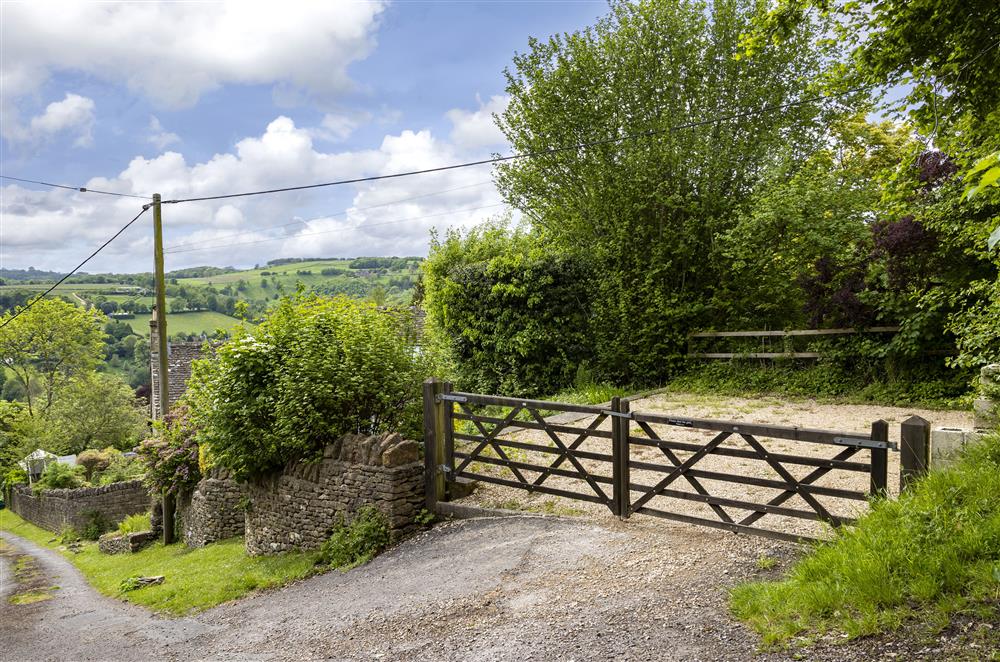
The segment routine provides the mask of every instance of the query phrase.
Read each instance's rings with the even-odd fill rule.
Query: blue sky
[[[489,118],[505,106],[503,70],[516,51],[526,51],[528,39],[584,28],[606,12],[604,2],[547,2],[245,3],[76,3],[58,8],[30,3],[2,3],[2,174],[132,193],[185,197],[388,173],[475,159],[508,149]],[[468,225],[503,211],[487,167],[355,187],[165,207],[167,269],[202,264],[248,266],[278,257],[424,254],[430,227]],[[102,197],[4,181],[0,190],[0,265],[68,270],[135,214],[141,201]],[[87,271],[151,269],[151,226],[145,218],[86,267]]]

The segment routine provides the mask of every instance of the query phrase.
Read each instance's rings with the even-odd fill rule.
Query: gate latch
[[[898,445],[894,442],[875,440],[857,437],[834,437],[833,443],[840,445],[859,448],[884,449],[898,451]]]

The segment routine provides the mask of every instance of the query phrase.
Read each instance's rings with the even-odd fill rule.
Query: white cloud
[[[279,257],[383,255],[425,255],[431,229],[470,225],[504,211],[487,165],[416,176],[381,180],[363,184],[259,196],[168,205],[164,206],[165,240],[168,247],[209,249],[167,253],[167,269],[204,264],[245,266]],[[92,179],[86,187],[144,195],[159,191],[166,200],[283,187],[430,168],[478,159],[483,150],[468,148],[468,139],[438,138],[430,130],[408,130],[385,136],[377,149],[324,151],[316,147],[312,130],[298,126],[288,117],[277,117],[260,135],[239,140],[232,150],[199,163],[189,163],[179,151],[168,151],[153,158],[135,157],[117,177]],[[139,201],[57,190],[33,191],[17,186],[5,186],[0,201],[0,264],[58,269],[70,266],[109,236],[138,211]],[[143,219],[98,257],[88,270],[150,270],[152,249],[148,221]],[[483,110],[478,110],[448,117],[468,118]]]
[[[59,3],[37,2],[5,3],[1,37],[3,44],[2,74],[7,98],[16,98],[38,91],[53,71],[74,70],[117,83],[123,83],[162,106],[174,108],[192,106],[202,94],[226,84],[269,84],[319,100],[329,100],[352,87],[346,67],[370,54],[383,2],[255,2],[233,1],[204,3],[194,2]]]
[[[493,120],[493,114],[502,114],[509,102],[509,97],[500,95],[491,97],[485,105],[477,95],[478,109],[473,111],[461,109],[455,109],[448,111],[447,116],[453,125],[451,140],[460,147],[466,149],[472,149],[497,146],[506,144],[506,140],[502,133]]]
[[[155,116],[151,116],[149,126],[150,134],[146,140],[154,145],[161,151],[166,147],[172,144],[180,141],[180,137],[175,133],[167,131],[162,125],[159,119]]]
[[[95,102],[87,97],[67,92],[63,100],[50,103],[41,114],[34,116],[24,126],[18,122],[16,116],[8,119],[4,127],[3,137],[13,142],[32,145],[48,141],[61,134],[67,134],[74,137],[74,147],[90,147],[93,143],[92,131],[95,119]]]

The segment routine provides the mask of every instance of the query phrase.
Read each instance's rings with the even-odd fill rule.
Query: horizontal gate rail
[[[492,405],[508,407],[520,407],[524,409],[530,408],[566,412],[571,412],[597,415],[602,413],[609,414],[609,410],[596,406],[574,404],[488,395],[454,392],[450,394],[439,396],[442,401],[448,401],[479,405]]]
[[[558,455],[562,454],[561,450],[557,448],[549,446],[544,446],[527,442],[522,442],[504,439],[498,439],[494,441],[501,446]],[[600,461],[610,462],[614,461],[612,455],[576,449],[571,452],[577,457],[581,458]],[[473,441],[480,441],[481,437],[473,435],[468,435],[463,433],[455,432],[453,437],[458,440]]]
[[[694,469],[690,469],[687,473],[693,477],[724,482],[729,482],[776,489],[789,490],[795,489],[794,485],[783,481],[749,476]],[[856,491],[812,485],[799,485],[800,488],[813,494],[860,501],[867,501],[870,495],[866,492]],[[629,466],[639,469],[667,473],[672,470],[674,466],[662,465],[640,461],[631,461]]]
[[[544,486],[532,486],[531,491],[578,500],[581,500],[603,505],[607,504],[598,496],[591,494],[584,494],[566,490]],[[527,489],[524,483],[514,480],[505,479],[494,476],[469,472],[466,472],[462,475],[475,480],[516,488]]]
[[[811,466],[865,473],[870,473],[871,465],[867,463],[845,461],[841,460],[776,453],[770,453],[771,457],[781,462],[806,466]],[[677,442],[665,440],[656,441],[646,438],[629,436],[630,443],[640,445],[655,447],[664,447],[675,450],[696,451],[702,448],[702,444]],[[711,454],[749,459],[760,460],[759,455],[753,451],[728,447],[720,446],[712,449]]]
[[[710,419],[684,418],[653,414],[633,413],[632,419],[641,422],[740,434],[747,434],[759,436],[815,443],[869,448],[898,450],[898,446],[893,442],[872,439],[869,435],[854,435],[843,432],[787,426],[775,426]]]
[[[736,533],[743,533],[796,543],[805,542],[821,542],[816,538],[808,536],[767,529],[763,529],[736,523],[731,523],[690,515],[665,511],[644,506],[635,512],[642,514],[646,514],[660,518],[685,523],[727,530]]]
[[[510,460],[505,460],[484,456],[476,456],[473,461],[498,466],[514,466],[522,470],[535,471],[570,478],[580,479],[578,471],[555,468],[523,462]],[[610,485],[614,483],[612,477],[596,474],[589,474],[596,482]],[[468,454],[456,451],[455,458],[463,458],[470,457]],[[466,470],[463,475],[469,474]],[[526,488],[531,491],[530,487]]]
[[[586,405],[451,391],[451,385],[430,379],[425,385],[425,430],[439,460],[425,460],[429,500],[432,488],[447,498],[459,478],[602,505],[623,519],[637,513],[685,523],[791,541],[814,540],[811,536],[793,532],[801,525],[761,527],[755,523],[768,516],[840,526],[854,524],[857,508],[834,511],[818,498],[857,502],[887,495],[888,452],[899,447],[888,440],[888,423],[876,420],[869,434],[630,411],[632,399],[612,398],[610,404]],[[869,490],[815,484],[833,471],[864,473],[870,477]],[[746,465],[707,467],[714,455],[753,461],[757,469],[745,470]],[[777,443],[783,452],[772,452],[773,442],[805,442],[814,448],[789,452],[790,444]],[[655,449],[657,457],[632,458],[633,446]],[[697,439],[697,435],[664,434],[670,430],[712,433],[712,438]],[[545,419],[549,411],[582,414],[576,422],[572,416]],[[820,446],[832,447],[825,458],[818,451]],[[673,501],[675,509],[662,506]],[[681,507],[682,502],[701,505]]]
[[[739,509],[751,511],[763,514],[774,514],[816,521],[828,521],[825,517],[814,511],[764,504],[723,497],[712,496],[667,489],[657,490],[652,486],[631,483],[630,490],[657,495],[720,506],[728,506]],[[838,519],[844,523],[853,523],[852,519],[842,517]],[[634,511],[637,512],[642,510],[642,505]]]
[[[551,430],[555,432],[561,432],[570,434],[575,433],[581,433],[585,429],[572,426],[550,423],[541,424],[535,421],[515,420],[508,427],[513,430],[521,429],[536,430]],[[494,424],[500,423],[504,420],[495,416],[477,415],[470,415],[460,412],[456,412],[453,416],[454,420],[475,421]],[[589,433],[589,436],[601,438],[611,439],[612,435],[610,431],[602,430],[595,430]]]

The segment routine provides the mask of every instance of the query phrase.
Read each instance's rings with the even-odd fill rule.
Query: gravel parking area
[[[631,410],[687,418],[704,418],[869,434],[872,422],[881,419],[889,422],[890,440],[899,442],[899,423],[913,415],[922,416],[934,426],[970,427],[972,419],[968,413],[866,405],[842,405],[804,401],[792,402],[768,398],[750,399],[667,393],[632,402]],[[477,491],[463,502],[485,507],[603,518],[612,516],[606,506],[481,482]],[[779,481],[781,477],[765,461],[710,454],[696,464],[696,469]],[[711,495],[763,504],[782,492],[778,489],[705,479],[699,480]],[[840,446],[757,437],[769,452],[828,459],[844,449]],[[801,536],[822,537],[829,534],[828,525],[818,522],[769,513],[756,525]],[[869,474],[835,469],[811,484],[861,492],[869,491]],[[715,520],[719,520],[708,504],[658,496],[646,504],[661,510]],[[663,425],[651,425],[655,433],[665,440],[702,445],[711,440],[717,432]],[[816,499],[834,515],[855,518],[867,509],[866,501],[821,496]],[[501,434],[499,438],[555,447],[544,431],[514,428]],[[552,474],[543,485],[591,495],[596,492],[585,481]],[[533,451],[505,448],[505,452],[514,460],[542,466],[550,464],[557,456]],[[670,461],[655,447],[632,445],[631,460],[669,466]],[[632,468],[631,482],[651,486],[663,478],[664,473]],[[508,479],[515,478],[507,468],[475,462],[469,470]],[[581,458],[580,463],[592,474],[611,477],[611,463]],[[610,439],[588,438],[579,449],[611,455]],[[889,490],[898,493],[899,452],[889,452]],[[559,415],[560,423],[586,429],[594,416]],[[815,467],[783,463],[784,468],[798,480],[813,471]],[[751,450],[745,441],[735,434],[721,445],[727,448]],[[812,507],[796,495],[781,505],[811,512]],[[681,479],[670,484],[671,489],[692,494],[695,488]],[[736,522],[750,512],[729,506],[724,508]],[[870,451],[860,451],[850,461],[869,463]],[[472,442],[456,442],[456,450],[468,450],[476,445]],[[633,421],[630,434],[644,437],[646,433]],[[576,437],[572,433],[559,434],[567,446]],[[680,462],[693,455],[689,451],[675,451]],[[598,429],[610,431],[612,423],[607,419]],[[539,474],[523,471],[530,482]],[[642,492],[632,491],[633,502],[642,496]],[[600,485],[607,495],[611,486]],[[573,469],[567,461],[561,468]]]

